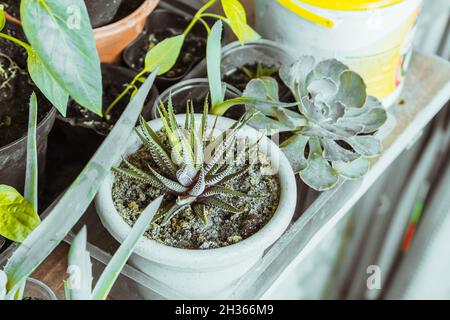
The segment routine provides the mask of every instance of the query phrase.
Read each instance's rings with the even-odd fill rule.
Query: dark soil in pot
[[[28,129],[29,107],[29,100],[33,90],[39,96],[38,123],[40,123],[48,113],[51,107],[47,100],[42,96],[37,88],[33,83],[27,71],[18,66],[11,58],[3,53],[0,53],[0,144],[0,148],[26,135]]]
[[[244,210],[243,214],[231,214],[219,209],[207,207],[208,224],[204,223],[194,215],[190,207],[185,208],[179,213],[165,226],[153,225],[146,234],[147,237],[169,246],[188,249],[210,249],[228,246],[239,242],[249,237],[257,232],[269,222],[278,206],[280,188],[277,176],[261,174],[262,167],[269,166],[268,159],[261,155],[264,160],[256,164],[252,164],[247,173],[237,179],[228,181],[226,186],[242,193],[261,195],[261,198],[247,199],[230,196],[222,196],[222,200]],[[113,200],[119,213],[128,224],[132,225],[146,206],[153,200],[162,194],[160,190],[141,182],[116,176],[112,191]],[[127,160],[146,171],[146,162],[156,169],[151,157],[146,149],[142,148],[127,158]],[[243,164],[236,164],[235,171],[239,170]],[[164,140],[165,134],[160,131],[160,135]],[[166,196],[165,201],[171,201],[170,197]]]
[[[75,103],[71,101],[68,111],[67,119],[59,116],[57,124],[50,135],[49,144],[48,165],[52,170],[47,171],[46,180],[47,182],[44,191],[44,196],[39,200],[43,210],[50,205],[60,193],[64,191],[69,186],[82,170],[98,148],[112,128],[129,102],[130,95],[115,106],[107,119],[101,117],[81,107]],[[102,100],[105,109],[123,89],[136,75],[134,71],[119,66],[103,64],[102,69],[104,95]],[[148,105],[153,104],[153,100],[157,98],[158,92],[154,87],[150,96]],[[151,109],[149,107],[143,109],[143,117],[149,120]]]
[[[255,63],[253,64],[247,64],[240,68],[232,70],[223,76],[223,81],[235,87],[244,93],[244,91],[248,83],[253,79],[265,76],[273,77],[277,82],[279,87],[279,96],[281,101],[286,102],[295,101],[288,87],[284,83],[279,76],[278,72],[279,68],[273,65],[271,66],[261,63]]]
[[[45,156],[47,148],[47,139],[49,132],[53,126],[55,113],[50,104],[33,83],[26,69],[26,52],[14,44],[6,40],[0,40],[0,182],[14,187],[22,193],[24,184],[26,159],[26,136],[28,128],[29,106],[29,100],[33,91],[37,94],[39,109],[38,107],[37,146],[40,178],[45,169]],[[25,40],[19,26],[7,22],[6,28],[2,31],[21,39]]]
[[[0,3],[4,5],[4,10],[10,15],[15,18],[20,20],[20,0],[1,0]]]
[[[70,102],[66,119],[59,116],[59,120],[74,126],[88,129],[103,137],[107,135],[113,127],[130,101],[131,96],[131,92],[116,104],[108,114],[105,114],[108,107],[133,79],[138,73],[126,68],[114,65],[102,64],[103,96],[103,110],[104,118],[82,107],[73,101]],[[154,87],[147,101],[146,105],[150,105],[157,99],[158,93]],[[150,111],[147,107],[142,112],[145,119],[150,119]]]
[[[145,56],[148,51],[163,40],[172,36],[181,34],[188,25],[190,20],[186,17],[167,10],[156,10],[149,19],[145,30],[124,52],[124,60],[126,65],[137,71],[143,70]],[[157,82],[157,87],[161,90],[166,88],[182,79],[195,65],[205,57],[206,51],[206,33],[202,25],[196,25],[186,38],[179,58],[174,67],[165,74],[158,77]]]
[[[122,2],[122,0],[101,0],[103,1],[95,0],[85,0],[85,2],[91,23],[92,27],[97,28],[109,24],[115,17]]]

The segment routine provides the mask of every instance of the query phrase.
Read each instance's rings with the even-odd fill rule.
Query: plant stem
[[[228,19],[227,18],[217,14],[207,13],[205,13],[201,15],[201,18],[205,17],[209,17],[224,21],[224,22],[228,23]]]
[[[28,44],[18,39],[3,33],[0,33],[0,38],[4,38],[5,39],[11,41],[20,46],[21,46],[27,50],[27,52],[29,52],[33,50],[31,46]]]
[[[113,108],[131,89],[136,88],[136,82],[147,72],[145,69],[139,73],[132,81],[130,84],[128,84],[124,91],[110,104],[104,114],[104,116],[107,116]]]
[[[201,19],[202,14],[213,5],[214,5],[217,0],[210,0],[198,11],[191,22],[188,26],[183,33],[186,36],[192,29],[195,25],[199,19]]]

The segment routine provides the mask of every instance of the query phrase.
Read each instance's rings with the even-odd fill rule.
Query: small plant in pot
[[[163,205],[153,221],[151,229],[146,233],[147,239],[136,248],[136,254],[131,261],[142,271],[175,288],[186,295],[196,297],[215,297],[225,294],[231,283],[251,268],[262,255],[264,250],[279,238],[292,218],[296,204],[295,179],[287,160],[273,143],[262,135],[246,126],[247,116],[237,122],[223,118],[207,117],[207,105],[203,115],[194,114],[192,105],[185,115],[174,116],[172,105],[161,106],[161,118],[147,123],[143,120],[121,164],[116,167],[101,189],[96,201],[96,207],[106,228],[121,242],[124,235],[148,202],[159,196],[164,195]],[[260,159],[252,163],[251,159]]]
[[[15,124],[26,123],[20,119],[26,119],[26,104],[20,100],[27,96],[37,87],[41,90],[37,95],[40,102],[39,120],[43,120],[38,127],[38,147],[40,159],[44,158],[47,145],[47,136],[53,125],[55,112],[50,110],[50,104],[56,107],[65,116],[69,96],[94,112],[101,112],[101,79],[98,57],[96,53],[92,29],[84,23],[88,18],[86,13],[80,15],[81,23],[80,29],[75,32],[67,26],[66,22],[55,21],[51,16],[60,13],[67,14],[64,6],[59,3],[52,2],[45,11],[38,2],[25,0],[20,2],[22,15],[22,27],[7,23],[3,6],[0,4],[0,36],[2,51],[2,92],[3,108],[1,116],[2,132],[6,132],[9,139],[17,139],[1,150],[1,163],[7,166],[7,170],[2,170],[2,180],[20,189],[23,184],[24,168],[25,145],[19,128],[15,128]],[[60,56],[71,62],[68,68],[66,63],[61,63]],[[54,30],[58,30],[58,41],[54,36]],[[46,166],[40,165],[41,171]],[[42,28],[41,23],[47,26]],[[43,96],[51,103],[46,102]],[[21,94],[16,94],[19,89]]]
[[[116,158],[123,150],[123,146],[130,135],[146,98],[153,84],[156,74],[152,74],[138,91],[110,134],[83,171],[52,209],[41,223],[36,213],[37,209],[36,140],[36,113],[37,105],[35,97],[32,97],[30,105],[30,127],[28,143],[27,179],[25,197],[3,185],[0,194],[0,220],[0,233],[21,243],[14,251],[0,272],[0,300],[17,300],[22,298],[24,292],[37,292],[27,290],[28,279],[33,272],[58,245],[65,237],[80,218],[91,202],[101,183],[112,164],[112,159]],[[68,258],[70,279],[65,285],[66,298],[71,300],[106,299],[110,290],[136,245],[160,206],[161,199],[156,199],[143,212],[141,216],[127,235],[126,239],[114,255],[92,290],[92,274],[89,254],[87,247],[85,228],[74,238]]]
[[[144,69],[145,59],[146,53],[163,40],[182,33],[190,22],[188,18],[180,14],[164,9],[157,9],[151,16],[147,23],[145,31],[129,46],[124,51],[123,56],[125,64],[136,71],[140,71]],[[200,61],[204,58],[206,50],[206,45],[207,31],[200,25],[196,25],[186,36],[185,40],[175,65],[168,71],[157,79],[157,85],[160,90],[178,82]]]
[[[220,1],[225,14],[225,16],[206,12],[219,1],[219,0],[211,0],[201,7],[184,30],[179,34],[166,38],[162,41],[151,47],[145,55],[143,62],[143,68],[136,77],[134,81],[124,90],[123,94],[133,89],[133,86],[138,79],[153,71],[158,67],[159,68],[158,75],[164,75],[172,70],[178,61],[186,40],[199,23],[205,29],[208,37],[211,32],[211,28],[207,20],[212,19],[223,21],[229,26],[242,44],[246,42],[259,39],[260,37],[247,23],[245,8],[242,5],[238,0],[224,0]],[[117,100],[120,100],[120,95]]]
[[[382,146],[375,134],[387,120],[387,113],[379,100],[366,94],[366,86],[361,76],[351,70],[344,64],[334,59],[317,62],[310,56],[304,56],[292,65],[284,65],[280,70],[280,77],[299,103],[298,108],[283,108],[279,106],[257,105],[247,107],[258,112],[249,124],[256,128],[270,128],[272,132],[284,133],[287,139],[280,146],[290,161],[295,171],[307,185],[318,191],[328,190],[336,186],[341,179],[357,179],[365,175],[369,169],[369,159],[376,156],[381,152]],[[278,82],[271,78],[253,79],[244,91],[244,96],[256,98],[267,98],[278,104]]]
[[[281,66],[293,63],[295,60],[288,51],[279,44],[269,40],[262,39],[250,42],[244,46],[240,46],[238,42],[231,43],[223,48],[221,64],[223,77],[223,81],[235,87],[243,92],[250,81],[254,79],[259,79],[265,77],[271,77],[277,80],[279,91],[280,100],[284,102],[292,102],[293,98],[289,88],[285,86],[279,75],[279,70]]]

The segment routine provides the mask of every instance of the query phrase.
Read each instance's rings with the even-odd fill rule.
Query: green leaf
[[[306,168],[308,164],[307,160],[305,156],[305,150],[308,142],[310,138],[306,136],[299,134],[294,134],[294,135],[282,143],[280,146],[281,149],[289,161],[295,173],[299,173]]]
[[[337,171],[330,165],[328,161],[324,159],[320,145],[319,139],[315,138],[310,138],[309,144],[310,152],[308,161],[308,165],[305,169],[300,172],[300,176],[305,183],[309,186],[318,191],[323,191],[331,189],[336,186],[339,181],[339,175]]]
[[[7,281],[7,277],[6,272],[5,274],[3,270],[0,270],[0,301],[1,301],[5,300],[7,292],[6,287]]]
[[[74,239],[71,245],[68,256],[68,273],[70,273],[70,277],[69,281],[71,280],[76,283],[65,283],[66,295],[66,300],[90,300],[92,291],[92,267],[90,255],[86,248],[87,242],[87,231],[85,226],[82,229]]]
[[[250,27],[247,23],[247,19],[245,9],[241,3],[237,0],[222,0],[222,6],[226,16],[227,16],[229,25],[242,44],[243,44],[247,41],[257,40],[261,38],[259,34]]]
[[[45,96],[58,110],[63,116],[66,116],[66,113],[69,96],[65,90],[55,79],[49,71],[39,56],[33,51],[28,51],[28,70],[31,77],[33,81]]]
[[[378,138],[371,136],[354,136],[356,137],[351,137],[343,140],[346,142],[358,153],[364,156],[368,157],[372,157],[376,156],[380,154],[382,150],[382,146],[381,142]]]
[[[339,89],[336,95],[331,101],[340,101],[347,107],[361,108],[365,104],[367,99],[366,86],[364,81],[361,76],[354,72],[349,70],[341,72],[340,79]]]
[[[143,211],[131,230],[128,236],[116,252],[108,264],[98,281],[93,292],[92,297],[93,300],[106,300],[108,295],[120,273],[129,258],[133,252],[140,239],[149,227],[150,223],[153,219],[161,204],[163,198],[162,196],[155,200]]]
[[[145,57],[145,70],[149,72],[153,71],[159,66],[158,76],[165,73],[172,69],[176,62],[180,54],[185,38],[183,34],[180,35],[168,38],[159,43],[148,52]]]
[[[4,6],[2,5],[0,5],[0,32],[3,29],[6,23],[6,19],[4,10]]]
[[[100,115],[102,111],[102,86],[100,64],[93,33],[86,7],[83,0],[21,0],[21,18],[24,31],[29,42],[40,58],[48,71],[63,89],[79,104]]]
[[[36,213],[38,209],[38,171],[36,139],[37,113],[37,99],[35,93],[33,92],[30,99],[29,108],[28,138],[27,141],[27,154],[25,186],[24,196],[33,206]]]
[[[207,68],[209,83],[211,97],[212,107],[213,107],[223,102],[224,98],[222,89],[221,70],[221,47],[222,25],[222,21],[217,21],[212,28],[210,33],[208,37],[207,46]]]
[[[32,204],[28,201],[16,190],[10,186],[0,185],[0,234],[10,240],[20,243],[24,241],[27,237],[40,223],[40,218],[34,209]]]
[[[142,108],[156,77],[157,69],[143,84],[128,105],[111,132],[81,173],[52,210],[42,224],[29,235],[22,245],[15,250],[4,269],[8,276],[8,291],[15,291],[22,281],[27,278],[58,245],[81,217],[89,206],[99,189],[104,179],[109,173],[114,162],[118,159],[125,149]]]
[[[346,178],[351,180],[355,180],[360,178],[364,176],[369,170],[369,161],[362,157],[350,162],[336,161],[332,163],[333,168],[338,171],[340,175]]]

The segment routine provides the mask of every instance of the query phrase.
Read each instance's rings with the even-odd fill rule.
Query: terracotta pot
[[[134,12],[125,18],[111,24],[94,30],[95,39],[101,62],[108,63],[116,63],[120,60],[122,51],[132,42],[138,37],[140,33],[144,30],[147,18],[159,3],[159,0],[145,0],[145,2]],[[17,19],[6,13],[5,14],[7,19],[12,22],[17,24],[21,24],[20,20]]]
[[[144,30],[147,18],[155,8],[159,2],[159,0],[145,0],[145,2],[133,13],[127,17],[112,24],[100,28],[94,29],[95,39],[101,62],[108,63],[114,63],[119,61],[123,50],[133,41],[138,37],[140,33]]]

